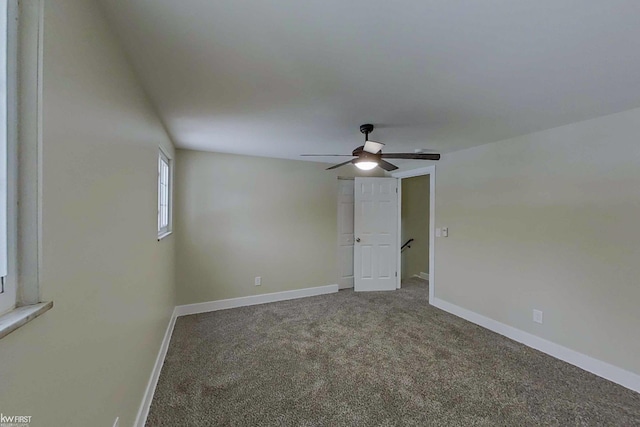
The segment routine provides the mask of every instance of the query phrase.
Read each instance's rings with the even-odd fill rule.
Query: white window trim
[[[167,154],[166,151],[159,147],[158,153],[158,165],[160,165],[160,159],[164,160],[168,166],[167,189],[167,216],[168,214],[167,222],[167,226],[160,228],[159,219],[161,204],[161,192],[160,169],[158,166],[158,201],[157,205],[158,211],[158,232],[157,239],[159,241],[172,234],[173,216],[173,174],[174,164],[172,157]]]
[[[12,4],[11,22],[16,23],[19,17],[19,26],[14,33],[13,42],[9,47],[21,65],[20,71],[9,68],[9,73],[13,73],[14,82],[9,93],[14,95],[9,98],[13,106],[9,119],[10,123],[17,123],[16,127],[10,131],[14,136],[13,152],[8,153],[14,161],[9,175],[13,182],[13,193],[9,197],[9,204],[14,210],[12,217],[21,219],[16,226],[9,226],[10,247],[13,251],[13,257],[9,258],[15,296],[15,306],[13,310],[0,315],[0,339],[52,308],[54,302],[44,302],[40,300],[39,276],[42,248],[41,239],[42,231],[42,106],[43,12],[44,4],[43,0],[10,0]],[[15,167],[18,157],[20,161],[19,169]],[[20,135],[20,142],[16,140],[15,135]]]
[[[0,240],[2,256],[0,276],[4,276],[0,291],[0,313],[8,312],[14,309],[17,302],[16,269],[16,236],[15,229],[17,225],[17,205],[15,197],[17,182],[15,163],[17,159],[14,123],[11,116],[15,111],[15,99],[16,87],[14,50],[12,45],[16,42],[16,32],[13,24],[14,4],[11,0],[0,0],[0,17],[1,27],[6,29],[6,33],[0,35],[0,49],[0,93],[5,93],[6,98],[0,100],[0,137],[4,140],[0,142],[0,172],[6,180],[6,188],[0,192],[0,221],[4,222],[0,233],[5,234]]]

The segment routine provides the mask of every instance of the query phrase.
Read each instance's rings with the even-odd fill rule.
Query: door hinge
[[[395,272],[395,277],[397,277],[397,272]]]
[[[396,187],[395,191],[396,189],[396,193],[398,193],[398,188]]]

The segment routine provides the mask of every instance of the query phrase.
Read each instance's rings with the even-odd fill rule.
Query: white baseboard
[[[337,284],[287,291],[236,298],[185,305],[176,306],[176,316],[182,316],[221,310],[274,302],[314,296],[338,292],[339,288]]]
[[[418,274],[418,278],[419,277],[425,280],[429,280],[430,276],[429,273],[421,272]]]
[[[529,333],[510,326],[437,298],[433,298],[431,304],[436,307],[504,336],[561,360],[632,390],[640,393],[640,375],[634,373],[562,346]]]
[[[176,309],[174,308],[168,325],[157,357],[145,392],[141,406],[139,409],[134,426],[137,427],[144,427],[149,411],[160,374],[169,346],[169,345],[174,328],[176,319]]]

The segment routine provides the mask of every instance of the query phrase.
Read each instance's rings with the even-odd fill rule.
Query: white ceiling
[[[302,153],[348,153],[363,141],[358,125],[369,122],[378,126],[370,138],[387,143],[386,152],[412,151],[419,148],[433,148],[444,153],[633,108],[640,107],[640,0],[440,0],[436,1],[380,0],[101,0],[143,84],[178,147],[241,154],[300,159]]]

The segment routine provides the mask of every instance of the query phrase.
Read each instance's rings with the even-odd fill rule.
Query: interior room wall
[[[174,251],[173,236],[157,242],[157,155],[160,144],[172,153],[172,144],[145,97],[95,1],[78,0],[46,0],[44,13],[44,51],[42,185],[42,252],[40,278],[42,300],[55,302],[53,309],[0,340],[0,409],[3,414],[32,416],[30,426],[111,426],[118,415],[121,427],[133,424],[175,302],[174,287]]]
[[[354,167],[349,166],[326,172],[327,165],[319,163],[183,150],[177,150],[175,185],[175,221],[177,265],[177,279],[179,304],[186,304],[328,285],[337,283],[337,214],[338,176],[348,177],[359,175]],[[254,286],[254,279],[258,276],[262,278],[262,286]],[[373,171],[366,176],[382,176],[383,172]]]
[[[640,143],[640,108],[445,155],[436,168],[436,227],[449,226],[449,238],[436,238],[435,293],[438,298],[640,375],[640,340],[630,338],[638,336],[640,289],[637,282],[640,275]],[[543,310],[543,324],[532,323],[532,309]]]
[[[423,175],[415,177],[402,179],[401,224],[402,244],[413,238],[414,240],[409,247],[405,248],[401,255],[402,263],[401,274],[403,279],[416,275],[429,272],[429,230],[430,212],[429,208],[430,194],[430,175]]]

